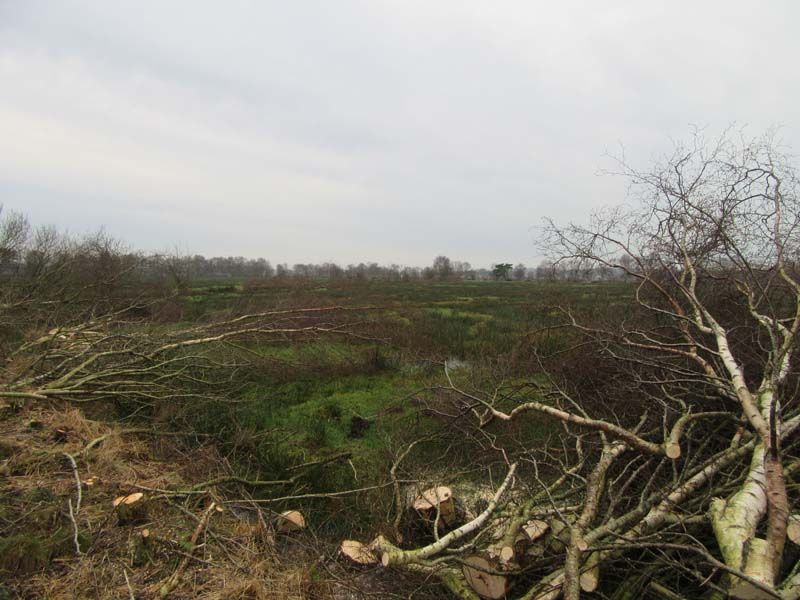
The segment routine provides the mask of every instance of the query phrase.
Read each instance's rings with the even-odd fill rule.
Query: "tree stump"
[[[129,495],[117,497],[113,502],[114,507],[118,518],[119,525],[130,525],[142,523],[146,521],[148,512],[147,501],[143,493],[138,492]]]
[[[280,533],[292,533],[306,528],[306,522],[302,512],[295,510],[290,510],[282,513],[278,516],[277,531]]]
[[[434,522],[438,513],[440,523],[445,526],[452,525],[456,520],[456,515],[455,504],[452,491],[449,487],[443,486],[439,486],[426,490],[413,501],[412,508],[427,520]]]
[[[370,566],[378,564],[378,560],[374,553],[370,550],[368,546],[358,541],[352,540],[344,540],[340,546],[340,554],[352,565],[360,567]]]
[[[132,561],[133,566],[141,566],[152,562],[154,554],[153,546],[149,530],[143,528],[138,534],[133,536],[132,541]]]

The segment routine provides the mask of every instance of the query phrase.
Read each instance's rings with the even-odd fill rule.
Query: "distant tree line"
[[[0,208],[0,277],[6,289],[15,288],[17,296],[49,296],[52,301],[74,294],[84,297],[92,295],[107,297],[110,289],[144,282],[181,288],[196,280],[330,280],[353,281],[377,280],[390,281],[526,281],[596,281],[620,279],[624,277],[622,269],[594,265],[588,268],[578,263],[543,261],[533,269],[521,264],[498,262],[487,268],[476,268],[466,261],[452,260],[444,255],[437,256],[429,266],[382,265],[375,262],[361,262],[344,266],[331,262],[318,263],[274,264],[265,258],[225,257],[210,257],[172,253],[145,254],[133,251],[104,232],[80,237],[67,235],[49,226],[34,228],[23,214],[4,211]]]
[[[159,255],[154,258],[154,265],[167,270],[176,278],[187,279],[262,279],[353,280],[415,281],[436,280],[488,281],[492,280],[513,281],[581,281],[585,282],[615,280],[625,278],[621,270],[608,267],[586,266],[573,263],[555,263],[545,260],[533,269],[524,264],[500,263],[493,264],[488,268],[475,268],[469,262],[453,260],[443,255],[437,256],[430,266],[420,267],[395,264],[383,265],[376,262],[361,262],[344,266],[333,262],[315,263],[275,264],[263,258],[252,259],[243,257],[217,257],[207,258],[201,255],[185,256],[174,256]]]

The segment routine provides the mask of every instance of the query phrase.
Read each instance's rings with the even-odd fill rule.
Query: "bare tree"
[[[2,221],[0,221],[0,265],[7,267],[19,262],[23,251],[30,235],[30,226],[26,217],[20,213],[11,212],[3,215],[3,208],[0,204],[0,217],[2,217]]]
[[[436,277],[440,279],[445,279],[453,275],[454,269],[451,260],[446,256],[440,255],[434,259],[432,268]]]
[[[625,274],[632,282],[632,302],[619,322],[586,324],[563,306],[566,322],[578,347],[594,349],[594,380],[589,388],[554,377],[526,387],[500,385],[486,392],[450,381],[433,408],[454,422],[473,419],[475,439],[484,439],[483,450],[506,465],[505,477],[482,510],[467,511],[463,523],[440,536],[435,524],[432,542],[404,547],[381,536],[371,545],[383,565],[437,576],[458,597],[574,598],[597,589],[602,571],[626,599],[652,593],[662,597],[800,598],[800,564],[787,564],[785,548],[797,485],[785,482],[800,470],[790,436],[800,425],[794,366],[800,315],[799,237],[800,211],[795,171],[770,137],[739,141],[727,134],[710,144],[697,134],[651,170],[639,171],[621,162],[621,171],[633,185],[635,204],[593,216],[590,225],[547,226],[549,250],[575,269],[601,267]],[[509,440],[505,429],[534,415],[563,423],[563,434],[543,447],[531,447],[520,438]]]
[[[512,276],[515,281],[522,281],[526,279],[527,273],[527,268],[524,264],[520,263],[513,268]]]

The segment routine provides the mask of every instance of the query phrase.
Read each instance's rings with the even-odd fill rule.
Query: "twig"
[[[63,453],[68,460],[72,468],[74,476],[76,482],[76,486],[77,496],[75,510],[75,515],[79,514],[82,498],[82,494],[81,481],[79,476],[78,469],[75,459],[71,455],[67,453]]]
[[[127,571],[123,566],[123,572],[125,579],[126,585],[128,589],[129,593],[129,596],[130,600],[136,600],[135,597],[134,591],[129,580],[128,573],[127,575]]]
[[[74,511],[73,513],[72,500],[68,498],[69,516],[73,526],[73,540],[75,548],[76,555],[81,555],[82,553],[80,547],[79,539],[78,534],[78,527]]]
[[[171,576],[164,581],[164,583],[156,586],[158,598],[165,598],[175,589],[188,565],[194,551],[197,547],[197,542],[206,527],[211,516],[217,508],[216,502],[211,502],[202,515],[190,539],[190,549]]]
[[[336,498],[353,494],[385,488],[393,485],[392,481],[381,484],[351,489],[339,492],[317,493],[311,493],[285,496],[270,498],[225,500],[224,503],[228,504],[245,502],[250,502],[254,504],[269,504],[281,502],[288,500],[297,500],[323,498]],[[397,480],[401,483],[416,483],[416,480]]]
[[[173,431],[160,431],[147,428],[134,428],[128,429],[112,431],[98,437],[90,441],[83,449],[78,452],[79,456],[90,451],[95,447],[101,444],[107,439],[115,434],[119,435],[142,434],[157,436],[176,437],[196,436],[197,437],[207,437],[207,434],[193,432]]]
[[[78,526],[76,518],[80,509],[82,498],[82,493],[80,477],[75,459],[69,453],[64,453],[72,468],[76,484],[77,496],[74,511],[71,499],[68,499],[69,516],[73,526],[73,538],[76,555],[80,555],[82,554],[80,546]]]

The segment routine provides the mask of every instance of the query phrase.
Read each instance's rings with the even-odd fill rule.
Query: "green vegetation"
[[[42,540],[35,536],[23,535],[17,535],[6,538],[0,538],[0,570],[10,573],[19,572],[29,573],[43,568],[49,560],[49,554]]]
[[[384,480],[391,462],[391,449],[418,436],[435,431],[443,424],[419,411],[419,396],[427,389],[445,383],[444,362],[465,367],[451,372],[455,380],[479,377],[502,363],[510,385],[530,380],[534,350],[546,354],[563,350],[571,342],[565,329],[552,328],[565,320],[559,306],[594,312],[598,306],[613,310],[631,290],[623,283],[578,284],[531,282],[388,282],[332,283],[325,285],[274,281],[251,289],[235,284],[213,286],[202,283],[188,289],[182,300],[197,320],[223,316],[231,310],[256,311],[259,307],[334,306],[357,308],[352,323],[358,335],[315,339],[290,344],[255,342],[240,345],[259,357],[259,368],[246,371],[233,410],[226,411],[218,406],[196,412],[196,428],[228,440],[230,453],[243,459],[246,472],[273,479],[289,476],[290,465],[350,452],[351,461],[314,474],[311,490],[325,491],[358,487],[359,482]],[[530,420],[508,433],[536,441],[547,432],[541,421]],[[456,462],[467,454],[453,456]],[[246,445],[247,453],[236,451]]]
[[[38,402],[5,406],[0,462],[16,482],[0,492],[0,571],[14,574],[16,585],[27,586],[22,573],[50,572],[77,555],[68,501],[74,500],[73,473],[64,462],[65,451],[77,456],[82,481],[98,479],[85,487],[77,534],[79,549],[99,559],[108,547],[137,573],[139,588],[149,579],[163,579],[177,564],[176,551],[190,552],[187,542],[195,525],[186,516],[199,514],[210,493],[250,510],[257,501],[272,528],[277,512],[302,509],[321,545],[327,548],[345,538],[366,538],[387,527],[387,516],[397,513],[390,469],[410,443],[416,443],[397,473],[406,494],[410,476],[421,483],[447,475],[467,493],[485,488],[487,474],[498,470],[497,456],[454,424],[458,411],[446,387],[450,379],[467,390],[503,387],[499,406],[508,406],[513,393],[537,396],[536,355],[561,351],[572,344],[560,305],[579,311],[613,310],[631,290],[620,283],[581,284],[516,281],[318,281],[277,278],[259,283],[197,281],[162,294],[154,290],[152,304],[125,313],[132,318],[111,321],[115,336],[101,336],[94,321],[88,330],[51,328],[43,309],[43,325],[29,334],[33,340],[47,339],[55,353],[61,341],[82,365],[86,343],[104,359],[92,363],[93,374],[79,385],[81,408],[71,411],[58,406],[42,413]],[[153,497],[152,529],[159,542],[149,547],[137,530],[120,527],[109,510],[114,497],[141,489]],[[504,427],[490,424],[485,430],[498,444],[537,447],[552,433],[552,422],[527,418]],[[232,322],[242,330],[213,343],[195,343],[224,333]],[[159,349],[188,338],[193,343],[162,356]],[[224,516],[214,516],[215,528],[234,527]],[[107,438],[112,423],[127,433]],[[79,589],[83,583],[62,581],[64,588]],[[155,372],[146,361],[159,356]],[[316,585],[311,578],[297,586]]]

